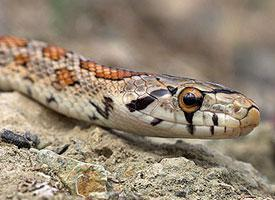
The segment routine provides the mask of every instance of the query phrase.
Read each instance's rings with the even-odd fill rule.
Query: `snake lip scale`
[[[248,134],[259,124],[260,118],[259,108],[253,101],[241,93],[218,84],[187,78],[133,71],[114,67],[106,67],[73,52],[57,46],[34,40],[29,40],[12,36],[0,36],[0,89],[5,91],[16,90],[39,102],[47,107],[67,116],[101,126],[140,135],[147,136],[174,138],[190,138],[209,139],[232,138]]]

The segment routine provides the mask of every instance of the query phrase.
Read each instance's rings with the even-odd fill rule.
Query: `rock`
[[[37,155],[37,159],[41,164],[45,164],[59,177],[62,182],[69,190],[71,194],[76,195],[83,197],[88,197],[92,195],[100,193],[107,193],[107,185],[108,187],[107,176],[108,172],[101,165],[95,164],[85,163],[74,159],[59,155],[49,150],[41,150],[39,151],[32,149]]]
[[[270,123],[266,122],[263,123],[250,134],[248,136],[233,140],[227,140],[215,142],[211,141],[207,142],[207,144],[210,148],[215,149],[220,152],[224,154],[234,158],[238,160],[250,163],[273,183],[275,182],[275,173],[274,175],[275,160],[274,159],[275,147],[274,126]]]
[[[133,194],[152,198],[175,199],[184,197],[188,199],[228,199],[251,198],[271,198],[270,187],[256,170],[250,164],[237,161],[210,150],[201,145],[192,145],[181,142],[174,145],[161,145],[155,149],[156,151],[159,147],[159,152],[168,150],[169,154],[161,153],[165,157],[161,161],[139,170],[133,178],[127,180],[127,191],[128,197],[133,195]],[[175,154],[175,157],[170,157]]]
[[[28,131],[37,135],[42,143],[49,144],[44,152],[54,151],[62,153],[60,158],[74,162],[71,163],[89,163],[93,166],[100,165],[110,172],[105,180],[109,183],[103,190],[88,196],[93,199],[250,199],[274,199],[273,188],[251,164],[238,161],[214,151],[215,147],[210,148],[200,144],[191,144],[180,141],[174,142],[168,139],[169,142],[162,143],[155,139],[138,137],[127,134],[112,133],[62,116],[46,108],[18,93],[12,93],[0,93],[0,108],[2,116],[0,120],[1,127],[24,133]],[[68,194],[68,185],[64,184],[51,167],[36,161],[36,154],[25,149],[19,149],[13,145],[1,142],[0,147],[0,165],[1,169],[0,176],[0,183],[7,186],[0,189],[0,199],[22,197],[26,199],[39,198],[33,196],[35,191],[44,191],[32,186],[33,190],[26,186],[18,192],[19,185],[26,182],[26,177],[35,182],[46,185],[45,190],[48,198],[52,199],[63,198],[79,198],[72,193]],[[65,168],[59,168],[59,172],[66,172]],[[31,107],[33,112],[28,112]],[[68,146],[64,149],[64,143]],[[56,151],[60,148],[65,150]],[[40,198],[43,193],[39,192]],[[84,186],[83,191],[86,191]]]
[[[262,182],[257,175],[257,174],[251,165],[242,163],[233,162],[234,167],[239,167],[244,168],[247,170],[239,172],[239,168],[233,169],[223,166],[210,167],[205,169],[201,166],[196,165],[195,162],[189,160],[182,157],[177,158],[165,158],[160,163],[156,163],[146,169],[141,171],[131,180],[127,186],[128,195],[130,196],[134,193],[142,197],[148,196],[151,198],[176,199],[184,198],[193,199],[237,199],[242,197],[259,198],[265,198],[269,196],[264,193],[268,191],[268,186]],[[261,192],[258,191],[259,188]]]

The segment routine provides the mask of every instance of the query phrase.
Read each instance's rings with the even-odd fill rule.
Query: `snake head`
[[[148,132],[153,131],[152,135],[157,135],[163,137],[211,138],[230,138],[248,134],[259,124],[260,118],[260,114],[259,109],[253,101],[242,94],[218,84],[207,82],[203,82],[192,79],[174,77],[164,75],[155,77],[149,76],[141,77],[146,89],[142,95],[138,95],[126,104],[131,113],[136,115],[139,123],[151,124],[155,130],[148,128]]]
[[[181,110],[185,113],[185,116],[192,116],[192,122],[190,118],[189,123],[198,126],[209,126],[212,135],[217,135],[217,137],[228,137],[232,136],[245,135],[252,131],[260,123],[260,114],[259,109],[255,103],[244,95],[238,92],[232,90],[221,85],[207,82],[192,81],[182,85],[174,101],[176,102],[175,106],[179,106]]]

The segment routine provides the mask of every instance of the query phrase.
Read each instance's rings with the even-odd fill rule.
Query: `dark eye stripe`
[[[146,97],[135,100],[133,100],[128,104],[126,104],[126,106],[129,110],[130,112],[139,111],[144,109],[150,105],[150,104],[156,100],[156,99],[150,96],[146,96]]]
[[[170,94],[170,92],[166,89],[160,89],[158,90],[153,91],[149,94],[152,96],[157,98],[160,97],[161,97],[165,95]]]
[[[194,113],[190,113],[184,112],[187,123],[188,121],[191,125],[193,123],[193,119]]]
[[[191,125],[187,125],[187,127],[186,127],[188,132],[192,135],[193,135],[195,131],[195,127],[194,126],[190,124]]]

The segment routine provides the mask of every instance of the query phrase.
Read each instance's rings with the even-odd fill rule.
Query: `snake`
[[[18,91],[45,106],[63,115],[101,127],[143,136],[171,138],[218,139],[233,138],[246,135],[256,128],[260,121],[260,113],[259,108],[254,101],[239,92],[219,84],[195,79],[161,74],[134,71],[118,67],[111,67],[99,64],[92,60],[58,46],[35,40],[31,40],[13,36],[0,36],[0,91]]]

